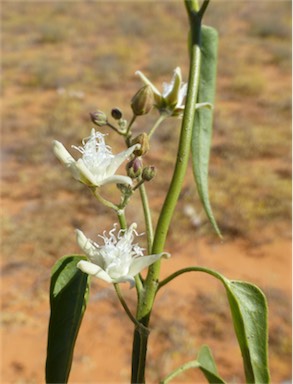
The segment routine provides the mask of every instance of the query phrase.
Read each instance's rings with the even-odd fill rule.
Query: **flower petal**
[[[56,140],[54,140],[53,143],[53,151],[56,156],[65,166],[69,167],[71,164],[75,163],[75,160],[67,150],[62,143]]]
[[[77,243],[79,246],[89,258],[92,258],[96,252],[96,249],[92,242],[87,238],[81,230],[77,229],[75,230],[76,234],[76,239]]]
[[[130,285],[130,289],[131,288],[135,285],[135,280],[133,276],[127,275],[126,276],[122,276],[118,278],[114,279],[113,278],[113,283],[127,283],[127,281]]]
[[[162,257],[169,258],[171,254],[164,252],[163,253],[150,255],[134,258],[133,259],[130,266],[129,271],[129,275],[135,276],[145,268],[149,266],[158,260]]]
[[[87,261],[82,260],[78,262],[77,267],[78,268],[85,273],[99,278],[109,283],[113,283],[113,281],[111,277],[100,267],[99,266],[88,261]]]
[[[109,177],[101,181],[100,185],[104,185],[112,183],[117,184],[123,184],[132,185],[132,180],[130,177],[121,175],[116,175]]]
[[[168,103],[168,105],[172,106],[176,106],[178,103],[179,96],[180,92],[181,82],[181,71],[179,67],[177,67],[174,72],[174,75],[172,80],[170,84],[170,88],[168,90],[166,89],[168,93],[164,95]]]
[[[154,92],[154,94],[160,97],[161,97],[161,94],[155,86],[148,79],[141,71],[136,71],[135,74],[138,75],[145,84],[150,86],[151,87],[153,92]]]
[[[87,167],[83,160],[84,159],[80,159],[75,163],[75,167],[73,167],[72,172],[74,177],[77,178],[74,176],[74,172],[76,169],[79,173],[78,178],[82,183],[92,186],[100,186],[102,182],[98,182],[98,178],[93,175],[92,173]]]
[[[109,165],[107,166],[106,173],[108,177],[113,176],[116,171],[118,168],[123,162],[125,160],[132,154],[135,150],[140,148],[140,144],[136,144],[130,147],[126,150],[114,156]]]

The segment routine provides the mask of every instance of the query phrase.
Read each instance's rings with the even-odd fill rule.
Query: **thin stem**
[[[194,10],[192,11],[198,12],[199,10],[199,5],[198,0],[184,0],[185,2],[186,7],[189,13],[189,10]]]
[[[160,282],[159,285],[158,289],[160,289],[174,279],[182,274],[189,272],[203,272],[208,274],[211,275],[219,280],[223,281],[223,279],[221,275],[215,271],[211,270],[207,268],[201,267],[188,267],[177,271],[172,274]]]
[[[120,302],[122,305],[126,313],[130,319],[135,325],[137,327],[144,332],[144,333],[149,334],[149,329],[142,324],[138,322],[134,315],[131,312],[126,302],[123,297],[119,284],[115,283],[114,286],[118,297]]]
[[[120,226],[121,229],[126,230],[127,228],[127,224],[125,215],[124,210],[120,209],[122,210],[117,210],[117,214]]]
[[[144,184],[145,180],[141,179],[142,180],[139,180],[137,184],[134,186],[132,190],[134,191],[139,188]]]
[[[131,120],[127,128],[125,135],[127,142],[128,140],[130,135],[130,130],[133,124],[136,119],[137,116],[135,115],[133,115]],[[129,144],[128,142],[126,143]]]
[[[149,140],[150,140],[155,131],[158,127],[167,117],[167,115],[160,115],[160,116],[157,120],[153,127],[151,129],[149,133],[148,132],[148,136]]]
[[[91,190],[93,194],[99,202],[100,202],[105,206],[112,209],[117,212],[119,209],[119,207],[111,202],[105,199],[97,192],[97,188],[95,187],[90,187]]]
[[[177,376],[189,369],[193,368],[197,368],[201,365],[196,361],[195,360],[186,363],[182,365],[172,372],[164,379],[160,381],[160,384],[166,384]]]
[[[144,184],[141,184],[139,190],[141,199],[144,213],[145,223],[147,238],[148,250],[148,254],[151,254],[153,242],[154,235],[153,232],[153,228],[151,212],[149,205],[149,203],[147,193]]]
[[[188,163],[191,141],[194,116],[194,108],[197,98],[200,68],[200,47],[196,44],[192,46],[191,55],[191,61],[187,99],[185,109],[182,125],[176,164],[171,182],[163,207],[161,211],[156,230],[153,245],[152,253],[159,253],[163,252],[167,234],[173,214],[182,186]],[[160,260],[150,266],[146,281],[147,290],[146,291],[146,299],[140,315],[144,317],[147,313],[149,318],[156,291],[158,287],[158,282],[160,270]]]
[[[117,133],[121,135],[122,135],[121,131],[118,130],[120,129],[118,129],[113,125],[110,123],[108,121],[106,125],[110,128],[112,129]]]
[[[202,18],[207,8],[210,1],[211,0],[204,0],[204,1],[198,13],[199,17]]]

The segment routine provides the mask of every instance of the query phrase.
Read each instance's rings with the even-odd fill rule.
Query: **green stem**
[[[140,331],[141,332],[147,334],[149,334],[149,332],[148,328],[143,325],[137,321],[137,320],[131,312],[126,302],[123,297],[122,293],[120,289],[119,284],[115,283],[114,286],[118,297],[120,302],[122,305],[126,313],[130,319]]]
[[[185,108],[182,124],[176,163],[172,179],[158,222],[153,242],[152,253],[161,253],[165,246],[166,237],[173,214],[182,186],[188,163],[196,103],[197,99],[200,71],[200,42],[201,20],[207,5],[208,1],[204,1],[204,9],[197,12],[197,2],[194,0],[189,3],[185,0],[186,5],[188,12],[192,34],[191,35],[190,62],[188,89]],[[149,323],[152,308],[156,293],[159,286],[160,260],[149,267],[147,277],[144,283],[144,289],[142,297],[138,304],[137,316],[137,320],[147,327]],[[147,339],[142,339],[138,332],[135,330],[133,343],[132,362],[132,383],[145,383],[145,365],[147,349]]]
[[[200,364],[196,361],[191,361],[182,365],[178,368],[172,372],[164,379],[160,381],[160,384],[166,384],[177,376],[184,372],[185,371],[192,368],[196,368],[200,366]]]
[[[133,124],[136,119],[137,116],[135,115],[133,115],[131,120],[127,128],[127,130],[125,134],[127,145],[130,146],[130,144],[129,139],[131,135],[131,131],[130,131]]]
[[[154,236],[153,231],[153,227],[151,213],[149,206],[149,204],[148,199],[144,183],[142,184],[139,189],[141,199],[144,213],[145,223],[147,238],[148,250],[148,254],[151,254],[153,241]]]
[[[189,77],[189,83],[185,111],[182,124],[179,146],[177,154],[177,158],[173,175],[169,189],[159,217],[154,239],[152,252],[154,254],[163,252],[169,227],[173,214],[182,186],[188,163],[191,143],[193,121],[194,119],[194,111],[197,97],[200,69],[200,47],[193,44],[191,54],[191,61]],[[141,317],[149,316],[158,285],[160,269],[160,261],[159,261],[150,266],[146,281],[147,290],[143,308],[141,308]]]
[[[213,276],[214,277],[223,282],[224,281],[222,276],[218,273],[215,271],[211,270],[207,268],[201,267],[188,267],[177,271],[172,274],[160,282],[159,285],[158,289],[160,289],[174,279],[182,274],[189,272],[201,272],[206,273]]]
[[[199,10],[199,5],[198,0],[185,0],[185,4],[188,12],[190,11],[188,10],[194,10],[192,11],[198,12]]]
[[[123,209],[119,210],[117,210],[117,214],[120,226],[121,229],[126,230],[127,228],[127,224],[125,214]]]
[[[95,187],[90,187],[91,190],[93,194],[99,202],[100,202],[105,206],[112,209],[117,212],[119,211],[119,207],[111,202],[105,199],[97,192],[97,188]]]
[[[196,41],[192,46],[191,53],[191,61],[190,65],[188,90],[185,111],[182,124],[179,146],[177,155],[177,159],[171,183],[160,215],[153,243],[152,253],[160,253],[163,251],[168,230],[176,203],[180,193],[188,162],[190,149],[194,116],[195,106],[197,99],[198,88],[200,69],[200,48],[198,44],[199,38]],[[145,289],[143,292],[143,297],[138,306],[137,319],[146,326],[148,326],[151,312],[153,304],[158,287],[160,268],[160,260],[149,267],[148,274],[145,283]],[[145,368],[145,364],[139,364],[139,360],[145,362],[146,358],[147,347],[146,340],[142,340],[138,332],[135,331],[133,345],[132,376],[132,383],[144,383]],[[197,26],[199,32],[201,28]]]
[[[158,127],[167,117],[167,115],[160,115],[160,116],[157,120],[153,127],[151,129],[148,135],[149,140],[150,140],[155,131]]]

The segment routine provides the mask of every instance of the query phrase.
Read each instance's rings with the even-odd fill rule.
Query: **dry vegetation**
[[[2,33],[3,103],[1,159],[3,216],[2,221],[2,282],[5,294],[2,301],[4,330],[16,329],[21,339],[22,326],[37,325],[36,316],[40,316],[44,330],[48,319],[47,296],[50,268],[60,255],[77,251],[72,230],[78,226],[91,236],[109,226],[116,219],[99,205],[94,203],[90,194],[84,187],[74,182],[54,157],[51,150],[51,140],[58,139],[68,147],[88,135],[91,125],[88,113],[99,108],[109,113],[112,107],[120,106],[127,118],[131,117],[129,101],[141,83],[133,74],[138,68],[148,74],[158,86],[164,81],[169,81],[174,68],[179,65],[186,80],[188,65],[186,47],[187,21],[183,2],[56,1],[2,1]],[[216,218],[227,242],[239,241],[254,250],[264,244],[290,242],[291,226],[291,1],[228,1],[212,1],[205,23],[216,26],[220,35],[218,90],[215,110],[214,135],[210,167],[210,195]],[[165,364],[163,368],[154,361],[150,364],[152,380],[157,380],[163,369],[171,369],[172,350],[176,349],[178,353],[186,348],[172,331],[172,326],[189,339],[193,333],[225,343],[227,339],[225,324],[228,315],[219,305],[217,297],[198,290],[194,298],[194,307],[207,308],[196,327],[186,328],[188,322],[174,323],[169,319],[170,334],[164,335],[164,323],[157,318],[156,336],[166,348],[161,351]],[[290,377],[290,290],[267,282],[264,287],[271,305],[271,358],[274,369],[273,378],[279,382]],[[169,246],[180,254],[192,237],[218,243],[203,213],[189,172],[170,233]],[[154,139],[153,149],[146,161],[158,166],[158,176],[148,189],[156,216],[162,202],[174,156],[180,121],[166,121]],[[33,372],[16,358],[3,368],[5,382],[26,383],[41,382],[43,366]],[[239,382],[240,373],[223,358],[224,353],[219,355],[232,381]],[[128,211],[129,220],[135,220],[142,226],[142,217],[137,215],[138,201],[135,197]],[[185,209],[188,203],[201,219],[201,226],[195,229]],[[138,121],[136,127],[140,133],[155,115]],[[108,196],[118,199],[115,187],[107,189]],[[116,149],[123,147],[111,137],[110,141]],[[238,278],[236,266],[231,277]],[[183,231],[178,233],[177,222]],[[289,269],[289,253],[286,260]]]

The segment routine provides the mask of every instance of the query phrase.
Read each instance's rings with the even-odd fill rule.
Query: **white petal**
[[[187,93],[187,83],[183,83],[185,84],[181,84],[181,86],[179,92],[177,104],[178,107],[182,106],[182,105]]]
[[[53,151],[56,156],[65,166],[69,166],[74,163],[75,163],[75,160],[71,155],[66,149],[62,143],[56,140],[54,140],[53,143]]]
[[[130,147],[126,150],[114,156],[114,157],[111,161],[106,170],[106,172],[109,177],[114,175],[114,174],[118,168],[123,162],[125,160],[132,154],[135,150],[140,148],[140,144],[136,144]]]
[[[161,93],[158,90],[148,79],[141,71],[136,71],[135,74],[138,75],[145,84],[150,86],[152,89],[152,90],[156,95],[161,97]]]
[[[96,251],[96,249],[91,241],[85,236],[83,232],[78,229],[76,229],[76,239],[77,243],[81,249],[85,252],[85,254],[91,258]]]
[[[126,276],[122,276],[119,278],[113,279],[114,284],[115,283],[119,283],[128,282],[130,284],[130,288],[132,288],[135,284],[135,280],[133,276],[127,275]]]
[[[163,253],[157,254],[144,256],[135,258],[133,258],[129,271],[129,275],[135,276],[145,268],[149,266],[158,260],[162,257],[170,257],[170,254],[169,254],[165,252]]]
[[[178,105],[178,101],[180,98],[180,91],[182,82],[181,75],[181,71],[179,67],[177,67],[174,72],[174,73],[170,86],[169,92],[165,95],[164,95],[168,103],[169,104],[174,106]]]
[[[80,159],[76,162],[75,167],[75,169],[78,170],[79,174],[79,180],[84,183],[88,185],[100,186],[102,184],[98,181],[98,177],[97,177],[88,169],[83,160],[84,159]]]
[[[104,185],[112,183],[117,184],[123,184],[132,185],[132,180],[130,177],[121,175],[115,175],[110,177],[109,177],[105,179],[100,182],[100,185]]]
[[[86,261],[83,260],[78,262],[77,267],[78,268],[85,273],[99,278],[109,283],[112,283],[113,281],[111,277],[101,268],[97,265],[87,261]]]

